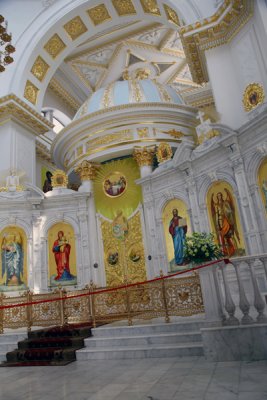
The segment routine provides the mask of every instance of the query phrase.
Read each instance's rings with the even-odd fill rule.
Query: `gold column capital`
[[[91,162],[87,161],[89,160],[84,160],[75,168],[75,172],[79,174],[81,181],[88,180],[93,180],[96,178],[98,170],[100,166],[101,165]]]
[[[154,155],[155,155],[156,148],[155,146],[151,146],[147,147],[145,146],[143,147],[134,147],[133,156],[133,157],[136,161],[139,167],[146,166],[152,166],[153,162]]]

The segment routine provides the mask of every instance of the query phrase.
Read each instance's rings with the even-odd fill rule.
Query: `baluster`
[[[239,291],[239,306],[243,314],[241,321],[242,324],[250,324],[254,323],[253,319],[252,318],[249,314],[250,306],[250,304],[247,298],[244,287],[241,277],[240,270],[240,263],[238,266],[237,263],[232,262],[231,264],[234,266],[237,278],[238,285]]]
[[[220,317],[223,325],[226,323],[226,316],[223,310],[223,306],[221,289],[219,284],[218,275],[218,270],[217,265],[214,265],[212,268],[213,277],[215,286],[215,290],[217,295],[218,303],[219,307],[218,308]]]
[[[264,312],[265,308],[265,303],[260,292],[260,291],[256,275],[254,270],[255,262],[249,264],[249,267],[251,275],[254,292],[254,306],[256,309],[258,313],[257,320],[257,322],[261,323],[265,323],[267,322],[267,318]]]
[[[261,261],[264,268],[266,279],[267,281],[267,258],[261,258],[260,261]]]
[[[225,308],[229,316],[225,323],[228,325],[239,325],[239,321],[238,320],[235,316],[235,312],[236,308],[233,300],[231,294],[227,277],[226,270],[226,266],[222,264],[221,268],[224,286],[225,294]]]

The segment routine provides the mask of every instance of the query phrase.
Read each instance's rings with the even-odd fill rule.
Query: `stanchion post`
[[[93,294],[96,287],[95,286],[92,280],[90,281],[89,294],[89,303],[91,312],[91,316],[93,328],[96,328],[95,308],[95,295]]]
[[[164,307],[165,313],[165,322],[168,323],[170,322],[170,319],[168,311],[167,301],[166,294],[165,281],[166,280],[162,279],[161,280],[162,295]],[[163,278],[163,272],[161,269],[160,273],[160,277]]]
[[[126,307],[128,319],[128,325],[131,326],[133,325],[133,323],[131,315],[131,310],[130,299],[128,286],[128,282],[127,278],[124,279],[125,291]]]
[[[0,333],[1,335],[4,331],[4,309],[2,308],[0,310]],[[4,305],[4,295],[2,292],[0,295],[0,306],[2,307]]]
[[[28,304],[32,302],[33,294],[30,290],[27,290],[27,301],[28,305],[25,307],[27,307],[26,311],[27,317],[27,331],[30,332],[33,324],[32,317],[32,304]]]

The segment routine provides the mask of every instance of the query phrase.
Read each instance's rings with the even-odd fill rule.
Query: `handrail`
[[[168,279],[176,276],[184,274],[189,272],[196,271],[221,262],[224,261],[225,264],[228,264],[231,260],[224,258],[222,259],[215,260],[206,264],[202,264],[198,266],[184,270],[168,275],[157,277],[150,280],[133,283],[122,285],[116,287],[112,287],[107,289],[102,289],[86,293],[68,296],[68,299],[72,299],[91,296],[97,294],[112,292],[128,288],[137,286],[144,285],[157,281]],[[61,297],[57,297],[55,298],[42,300],[22,303],[13,304],[5,305],[0,305],[0,310],[27,306],[47,303],[61,301],[65,300]]]

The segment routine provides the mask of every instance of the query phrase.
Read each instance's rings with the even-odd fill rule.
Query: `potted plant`
[[[184,246],[184,258],[186,263],[191,263],[193,267],[195,265],[204,263],[213,260],[219,259],[223,257],[223,254],[220,247],[214,242],[214,237],[212,233],[199,233],[195,232],[190,236],[186,236]]]

